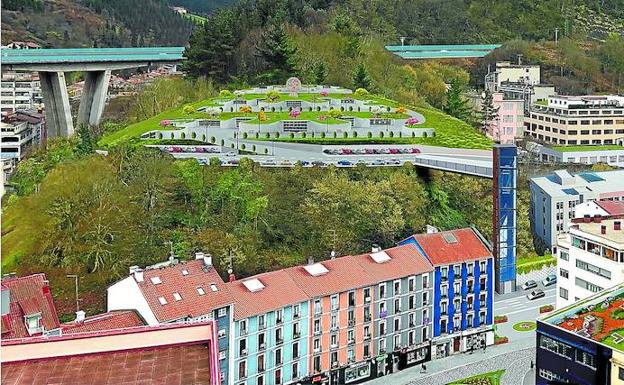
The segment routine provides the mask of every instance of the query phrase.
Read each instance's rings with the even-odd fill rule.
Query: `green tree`
[[[328,72],[327,67],[323,60],[318,60],[314,65],[312,70],[313,72],[312,82],[315,84],[321,85],[326,83],[325,82],[327,78]]]
[[[352,76],[352,83],[355,88],[361,88],[369,90],[371,86],[371,82],[370,77],[366,68],[364,64],[360,62],[355,69]]]
[[[494,123],[498,117],[499,107],[495,107],[493,103],[493,97],[491,92],[486,90],[482,96],[482,103],[479,115],[479,122],[484,132],[487,131],[488,127]]]
[[[79,155],[87,155],[93,153],[94,149],[94,144],[92,138],[91,130],[88,124],[83,123],[79,126],[78,130],[78,134],[79,140],[76,146],[76,153]]]
[[[257,47],[257,51],[259,56],[265,63],[268,70],[264,77],[271,82],[277,83],[285,81],[287,77],[291,76],[295,73],[296,65],[296,55],[297,49],[291,42],[282,24],[270,25],[262,35],[261,42]]]
[[[467,120],[470,118],[471,110],[468,105],[468,101],[462,97],[463,89],[463,85],[456,79],[451,80],[451,86],[447,93],[447,100],[444,109],[444,111],[450,115],[463,120]]]

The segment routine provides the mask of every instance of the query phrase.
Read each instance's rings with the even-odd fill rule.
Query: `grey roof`
[[[531,182],[538,186],[552,197],[561,197],[589,193],[597,194],[611,192],[624,191],[624,170],[620,170],[597,172],[584,172],[572,175],[566,170],[558,170],[547,176],[531,178]],[[578,194],[571,194],[575,190]]]

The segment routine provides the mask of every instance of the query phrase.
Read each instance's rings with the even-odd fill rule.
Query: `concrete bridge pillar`
[[[91,125],[99,125],[103,111],[105,106],[108,86],[111,75],[111,70],[103,70],[99,71],[91,71],[85,72],[85,78],[83,92],[80,102],[77,120],[78,124],[85,123]]]
[[[40,81],[46,112],[47,138],[60,137],[69,137],[73,135],[74,131],[69,101],[64,74],[64,72],[46,72],[39,72]]]

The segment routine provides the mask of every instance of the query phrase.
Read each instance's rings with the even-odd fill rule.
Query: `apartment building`
[[[515,143],[516,138],[523,137],[524,119],[524,101],[521,99],[504,99],[504,94],[500,92],[492,93],[492,104],[498,111],[497,117],[486,123],[486,135],[497,142],[503,144],[510,144]]]
[[[45,125],[44,115],[33,110],[20,110],[14,113],[10,113],[2,117],[2,122],[0,122],[0,138],[1,146],[0,159],[2,163],[2,183],[5,184],[10,174],[14,171],[17,164],[31,148],[41,145],[42,137],[45,133],[44,125]]]
[[[3,115],[25,109],[39,109],[43,108],[43,98],[39,78],[37,73],[29,73],[3,72],[0,83],[0,110]]]
[[[259,385],[279,385],[293,383],[308,374],[308,339],[310,334],[308,297],[294,281],[286,271],[281,270],[258,275],[247,279],[232,281],[226,285],[236,301],[233,333],[230,337],[233,341],[232,357],[221,356],[220,359],[233,359],[231,378],[234,384]]]
[[[494,343],[493,314],[494,264],[491,252],[474,229],[467,228],[436,233],[414,235],[400,242],[403,244],[414,244],[421,253],[425,255],[434,267],[433,328],[431,353],[433,359],[446,357],[453,354],[474,350]]]
[[[624,97],[612,95],[598,96],[586,96],[550,96],[546,105],[534,104],[531,108],[530,113],[525,118],[525,136],[547,143],[563,146],[586,145],[622,145],[624,140]]]
[[[624,171],[619,170],[602,172],[585,172],[573,175],[566,170],[558,170],[548,176],[530,178],[530,216],[533,235],[555,253],[558,236],[567,232],[568,226],[575,214],[576,205],[590,201],[603,200],[624,200]]]
[[[618,316],[621,312],[624,305],[624,284],[618,285],[601,291],[547,315],[537,320],[535,385],[566,384],[591,384],[620,385],[624,383],[623,357],[624,353],[622,346],[623,339],[624,319]]]
[[[507,61],[496,62],[495,70],[487,73],[485,79],[485,89],[493,93],[501,93],[504,100],[519,100],[523,101],[522,106],[523,113],[528,113],[530,106],[539,101],[545,100],[550,96],[556,94],[554,86],[541,83],[541,69],[539,65],[515,65]]]
[[[624,232],[621,219],[604,219],[601,215],[590,218],[586,217],[577,221],[570,226],[568,234],[563,235],[559,238],[557,254],[557,269],[558,273],[557,288],[557,308],[565,307],[605,289],[624,281]]]
[[[214,320],[217,334],[217,346],[220,357],[230,357],[230,329],[233,322],[233,307],[234,299],[212,264],[212,256],[200,252],[195,255],[196,259],[189,261],[179,261],[173,256],[164,262],[141,269],[137,266],[130,267],[130,276],[108,287],[107,292],[108,311],[123,310],[135,310],[151,326],[167,324],[204,322]],[[229,384],[229,359],[219,359],[220,384]]]

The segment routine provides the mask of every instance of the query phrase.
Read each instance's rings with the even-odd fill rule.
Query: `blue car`
[[[310,162],[303,160],[300,161],[301,166],[309,166],[310,164]]]
[[[339,161],[336,163],[341,166],[349,166],[353,164],[349,161],[343,160]]]

